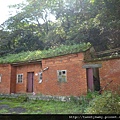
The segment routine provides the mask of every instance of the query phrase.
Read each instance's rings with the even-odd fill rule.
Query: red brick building
[[[15,63],[9,64],[0,64],[0,93],[6,94],[15,93],[31,93],[33,92],[46,95],[63,96],[72,96],[70,95],[77,96],[84,95],[89,91],[95,91],[95,90],[99,91],[101,86],[101,88],[102,88],[112,80],[111,84],[107,87],[107,89],[119,92],[120,86],[120,61],[119,57],[112,58],[106,59],[86,61],[84,60],[90,58],[89,50],[85,52],[83,52],[65,55],[54,57],[49,58],[45,58],[41,60],[32,61]]]

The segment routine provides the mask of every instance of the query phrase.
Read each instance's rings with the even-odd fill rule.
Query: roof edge
[[[11,63],[9,63],[13,66],[18,66],[28,64],[41,63],[43,61],[41,60],[37,59],[39,60],[35,60],[23,61]]]
[[[118,56],[110,56],[99,58],[95,58],[84,60],[84,62],[89,62],[102,61],[115,59],[120,59],[120,55]]]

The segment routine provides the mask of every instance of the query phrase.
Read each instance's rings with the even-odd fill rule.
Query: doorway
[[[27,92],[33,92],[33,86],[34,76],[34,72],[28,72],[27,75]]]
[[[100,89],[100,82],[99,73],[99,69],[101,66],[101,64],[87,64],[89,65],[84,65],[83,68],[86,68],[87,84],[87,88],[88,92],[90,92],[99,91]]]
[[[99,72],[99,68],[93,68],[93,75],[94,87],[94,91],[99,91],[100,89],[100,83]]]

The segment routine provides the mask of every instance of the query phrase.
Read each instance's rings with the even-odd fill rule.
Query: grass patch
[[[72,96],[70,98],[72,99],[68,102],[57,101],[51,100],[50,101],[44,100],[29,100],[25,101],[25,97],[19,97],[19,99],[10,99],[5,98],[0,101],[0,106],[2,106],[0,112],[0,114],[6,113],[10,113],[9,112],[8,110],[3,108],[3,106],[7,106],[8,105],[10,109],[12,109],[12,114],[13,113],[17,112],[13,110],[17,108],[20,108],[16,110],[18,110],[23,108],[23,111],[20,112],[21,115],[21,113],[24,114],[120,114],[120,97],[118,94],[114,94],[111,92],[106,92],[101,95],[100,95],[97,92],[93,93],[89,93],[85,96],[81,96],[78,100],[77,98]]]
[[[8,113],[8,110],[6,109],[1,109],[0,112],[0,114]]]
[[[62,45],[58,47],[49,49],[47,50],[39,51],[41,50],[33,51],[23,52],[16,54],[9,54],[5,56],[1,57],[0,58],[0,63],[8,63],[21,62],[35,60],[39,60],[37,59],[41,60],[43,58],[47,58],[56,56],[68,54],[75,53],[82,51],[84,51],[91,47],[90,43],[84,43],[82,44],[78,44],[72,45],[66,46],[68,45]]]
[[[21,106],[21,103],[10,100],[5,99],[4,101],[0,102],[0,105],[8,105],[12,108]]]
[[[35,112],[33,111],[37,111],[35,113],[43,114],[66,114],[70,113],[68,114],[76,113],[76,108],[79,109],[77,105],[73,103],[69,102],[65,102],[55,101],[52,100],[48,101],[38,100],[40,101],[30,101],[29,103],[25,104],[24,109],[25,107],[28,111],[28,113],[33,113]],[[80,111],[79,112],[80,114]]]
[[[31,100],[23,102],[19,102],[18,100],[10,100],[10,97],[9,99],[5,98],[1,103],[0,101],[0,105],[9,105],[10,109],[11,108],[21,107],[26,109],[26,112],[22,113],[25,114],[70,114],[79,113],[80,115],[81,111],[79,110],[79,106],[77,105],[73,102],[68,102],[56,101],[52,100],[48,101],[38,100]],[[1,111],[0,113],[8,113],[8,111]],[[12,113],[14,113],[13,111]]]

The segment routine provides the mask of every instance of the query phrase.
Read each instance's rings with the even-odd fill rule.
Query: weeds
[[[90,102],[88,107],[87,108],[85,113],[92,114],[120,114],[120,96],[118,94],[114,94],[111,92],[105,92],[101,95],[95,97],[97,98],[95,98]]]
[[[85,96],[80,96],[79,98],[72,96],[71,95],[70,100],[69,102],[65,102],[50,100],[51,101],[39,100],[29,100],[28,102],[28,99],[26,95],[22,96],[17,97],[19,98],[13,99],[8,98],[10,99],[5,98],[1,100],[0,105],[7,105],[11,108],[17,108],[17,107],[26,109],[26,111],[21,113],[26,114],[120,114],[120,97],[118,94],[114,94],[110,92],[106,92],[101,95],[100,95],[96,92],[94,93],[89,93]],[[8,113],[8,111],[7,110],[2,108],[0,111],[0,113]],[[14,112],[15,111],[11,112],[14,113]]]
[[[8,113],[8,110],[6,109],[1,109],[0,111],[1,115],[2,113],[5,114],[3,113]]]
[[[46,50],[41,51],[39,50],[35,51],[31,51],[23,52],[16,54],[9,54],[0,58],[0,63],[10,63],[17,62],[26,61],[39,59],[40,60],[43,58],[53,57],[56,56],[68,54],[72,53],[76,53],[78,52],[87,50],[91,45],[90,43],[83,43],[81,44],[77,44],[66,46],[67,45],[62,45],[58,47]]]
[[[24,102],[27,102],[29,99],[27,95],[21,95],[17,97],[16,100],[17,101],[22,102],[20,103]]]

